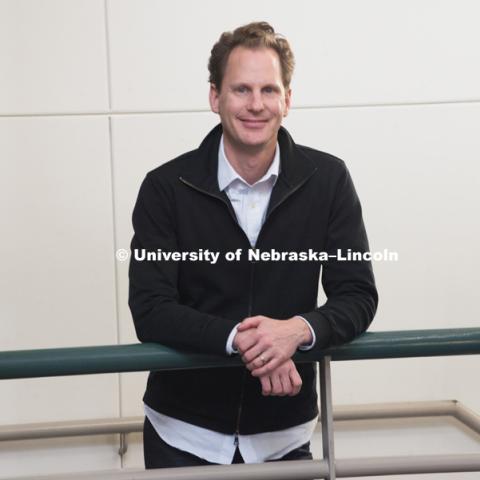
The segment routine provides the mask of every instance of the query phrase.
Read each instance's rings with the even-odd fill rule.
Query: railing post
[[[330,356],[325,356],[320,360],[319,365],[320,369],[319,373],[320,377],[320,399],[321,415],[322,437],[323,459],[327,462],[329,473],[325,480],[336,480],[334,448],[334,435],[333,416],[332,393],[331,379]]]
[[[123,458],[128,449],[127,433],[120,433],[120,446],[118,451],[119,455]]]

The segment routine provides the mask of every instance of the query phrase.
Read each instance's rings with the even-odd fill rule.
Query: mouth
[[[240,118],[241,123],[247,128],[252,129],[260,129],[264,127],[267,124],[268,120],[264,119],[258,119]]]

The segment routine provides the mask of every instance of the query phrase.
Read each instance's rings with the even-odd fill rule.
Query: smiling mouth
[[[240,119],[240,120],[245,127],[250,128],[262,128],[267,122],[267,120],[261,119],[263,120],[257,119]]]

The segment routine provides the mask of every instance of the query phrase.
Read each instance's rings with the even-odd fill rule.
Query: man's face
[[[210,103],[212,111],[220,115],[226,141],[236,150],[247,152],[255,151],[276,144],[278,131],[283,118],[287,115],[290,105],[291,91],[285,89],[282,80],[280,61],[277,53],[272,49],[263,48],[259,49],[248,49],[240,46],[233,49],[228,59],[220,91],[212,84],[210,91]]]

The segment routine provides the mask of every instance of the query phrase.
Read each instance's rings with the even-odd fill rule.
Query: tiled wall
[[[476,252],[480,231],[480,56],[479,3],[474,1],[363,0],[278,2],[245,0],[239,4],[217,0],[171,2],[146,0],[4,0],[0,2],[0,192],[2,273],[0,280],[0,350],[137,342],[127,304],[127,263],[115,262],[115,249],[128,248],[131,235],[130,217],[140,182],[149,169],[197,145],[218,119],[208,109],[207,59],[212,45],[221,32],[252,20],[266,19],[289,38],[296,54],[297,67],[292,86],[294,107],[285,123],[297,142],[333,153],[347,161],[362,201],[372,250],[398,251],[400,262],[374,264],[382,303],[371,330],[388,330],[477,326],[480,310],[476,296],[480,259]],[[457,398],[480,412],[480,400],[474,379],[480,365],[477,357],[334,363],[334,402],[349,403]],[[0,382],[0,424],[106,417],[140,414],[145,373]],[[115,435],[96,439],[2,444],[0,450],[0,476],[121,467]],[[403,435],[397,429],[371,423],[338,430],[338,450],[344,457],[370,453],[359,449],[359,435],[375,446],[373,454],[423,452],[426,445],[438,447],[427,452],[479,451],[478,440],[452,425],[403,424]],[[134,440],[123,465],[141,466],[140,444]],[[454,479],[475,478],[455,474]]]

